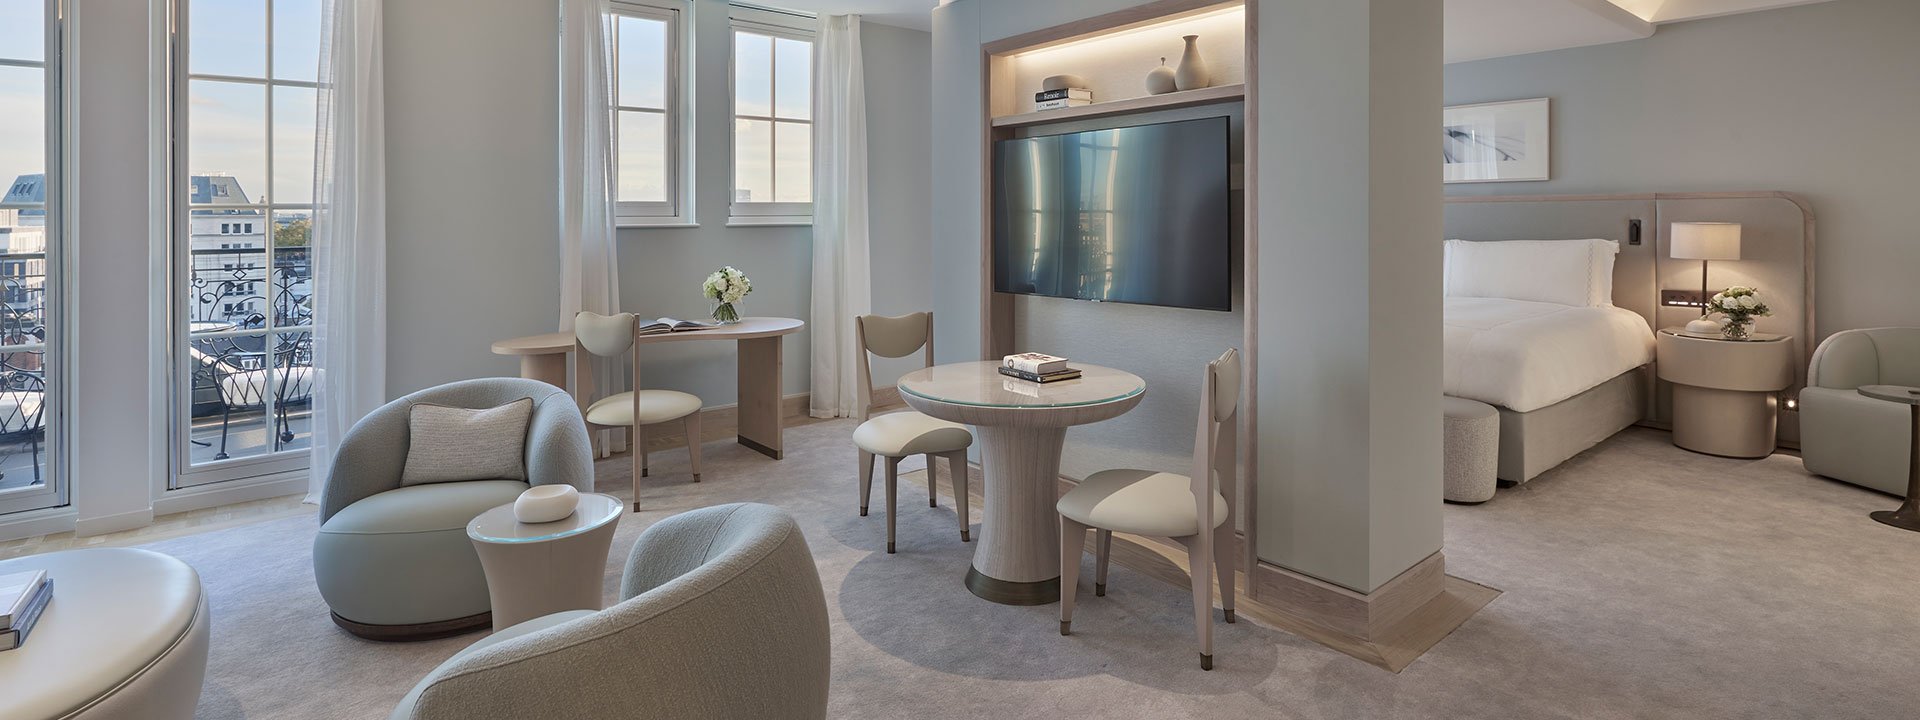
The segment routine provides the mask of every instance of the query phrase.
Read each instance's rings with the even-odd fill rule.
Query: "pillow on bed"
[[[1601,239],[1474,242],[1455,239],[1446,241],[1444,264],[1444,295],[1459,297],[1488,297],[1552,303],[1577,307],[1611,305],[1613,265],[1619,246],[1615,242]]]

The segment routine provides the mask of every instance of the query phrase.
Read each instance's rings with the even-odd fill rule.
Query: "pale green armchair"
[[[1856,392],[1859,386],[1878,384],[1920,386],[1920,328],[1876,328],[1844,331],[1830,336],[1816,348],[1808,373],[1808,385],[1799,396],[1801,447],[1804,466],[1809,472],[1896,495],[1905,495],[1913,434],[1908,406],[1866,397]]]

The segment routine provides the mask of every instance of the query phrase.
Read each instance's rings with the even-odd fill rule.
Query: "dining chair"
[[[1093,473],[1060,498],[1056,507],[1061,517],[1061,599],[1060,634],[1071,635],[1071,623],[1087,529],[1096,530],[1095,595],[1104,596],[1113,531],[1174,539],[1187,547],[1202,670],[1212,670],[1211,576],[1217,572],[1225,621],[1235,623],[1233,537],[1230,508],[1218,485],[1223,480],[1230,482],[1236,477],[1236,416],[1241,370],[1237,349],[1230,349],[1207,366],[1194,441],[1191,475],[1131,469],[1113,469]]]
[[[633,510],[639,512],[641,479],[649,474],[643,425],[683,420],[693,482],[701,481],[701,435],[700,412],[704,402],[697,396],[679,391],[639,388],[640,362],[637,352],[632,358],[632,376],[636,390],[612,394],[585,405],[583,415],[590,430],[626,428],[629,433],[629,445],[632,458]],[[604,315],[584,311],[577,314],[575,320],[576,352],[582,351],[598,357],[613,357],[629,350],[634,344],[636,328],[635,316],[631,313]],[[591,388],[577,388],[577,397],[584,399],[592,393]]]
[[[894,317],[871,315],[855,317],[856,340],[861,354],[858,369],[857,410],[862,423],[852,434],[859,451],[860,516],[867,516],[875,456],[886,459],[885,488],[887,511],[887,553],[894,554],[898,464],[906,457],[923,454],[926,458],[929,507],[937,507],[935,458],[946,458],[953,481],[956,508],[962,542],[970,541],[968,501],[967,450],[974,438],[965,425],[936,419],[911,409],[871,417],[872,401],[871,356],[889,358],[903,358],[923,349],[924,367],[933,366],[932,315],[929,311]]]

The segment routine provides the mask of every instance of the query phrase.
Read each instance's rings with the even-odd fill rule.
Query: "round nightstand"
[[[1728,457],[1753,458],[1771,455],[1776,442],[1779,393],[1793,385],[1795,362],[1794,344],[1790,336],[1755,333],[1746,340],[1729,340],[1716,335],[1695,334],[1679,328],[1666,328],[1657,333],[1657,377],[1672,383],[1672,439],[1675,445],[1693,451]]]
[[[479,514],[466,528],[485,572],[495,632],[533,618],[567,610],[603,610],[603,586],[610,543],[625,505],[616,497],[595,493],[581,493],[576,511],[565,519],[544,523],[520,523],[515,519],[512,502]]]
[[[1865,397],[1908,405],[1910,409],[1911,427],[1914,437],[1909,460],[1909,479],[1906,499],[1898,509],[1890,511],[1876,511],[1869,514],[1871,518],[1881,523],[1911,531],[1920,531],[1920,388],[1891,385],[1870,385],[1857,388],[1857,392]]]

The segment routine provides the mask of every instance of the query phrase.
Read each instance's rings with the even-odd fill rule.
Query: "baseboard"
[[[137,510],[94,518],[77,518],[74,525],[74,533],[76,537],[87,537],[143,527],[151,524],[155,515],[151,507]]]
[[[0,525],[0,542],[30,538],[75,530],[77,513],[69,506],[11,514]]]
[[[161,516],[257,500],[307,493],[310,489],[308,470],[294,470],[241,481],[230,481],[168,491],[153,503],[152,515]]]
[[[1401,621],[1444,591],[1446,583],[1444,553],[1437,551],[1370,593],[1361,593],[1265,562],[1259,562],[1251,573],[1253,595],[1262,603],[1364,642],[1371,642],[1394,632]]]

